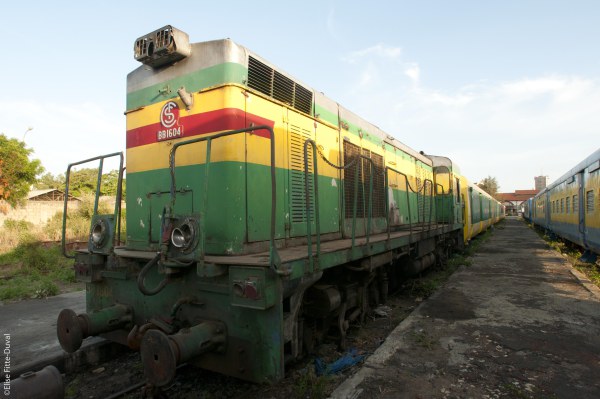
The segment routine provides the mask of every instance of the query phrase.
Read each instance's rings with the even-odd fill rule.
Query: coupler
[[[169,384],[174,379],[177,366],[206,352],[223,350],[226,342],[226,327],[224,323],[216,321],[206,321],[190,328],[185,328],[172,335],[168,335],[159,330],[150,330],[145,333],[141,343],[140,351],[145,375],[149,383],[159,387]]]
[[[132,314],[131,309],[127,306],[118,304],[89,314],[85,313],[77,315],[72,309],[63,309],[58,316],[57,325],[57,335],[61,346],[67,353],[72,353],[78,350],[81,346],[83,339],[88,337],[115,330],[129,324],[132,320]]]

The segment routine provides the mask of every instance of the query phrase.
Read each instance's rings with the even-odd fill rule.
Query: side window
[[[566,213],[569,214],[570,212],[570,197],[567,197],[566,200]]]
[[[579,207],[578,199],[578,195],[576,194],[574,195],[573,196],[573,213],[578,213],[579,211],[578,205]]]
[[[586,212],[588,213],[592,213],[594,210],[594,191],[592,190],[586,192]]]

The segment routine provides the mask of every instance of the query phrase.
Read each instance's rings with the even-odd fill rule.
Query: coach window
[[[566,213],[569,214],[570,212],[570,197],[567,197],[566,200]]]
[[[564,198],[561,198],[560,201],[560,213],[564,213]]]
[[[574,196],[573,194],[573,213],[578,213],[578,197],[576,193]]]
[[[594,210],[594,191],[592,190],[586,192],[586,212],[588,213],[592,213]]]

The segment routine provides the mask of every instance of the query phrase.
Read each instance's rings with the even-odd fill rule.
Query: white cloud
[[[422,66],[416,63],[402,60],[400,51],[389,51],[391,47],[378,45],[349,54],[344,60],[357,76],[363,76],[348,91],[348,96],[341,103],[416,150],[422,150],[428,153],[450,156],[470,180],[477,181],[489,175],[497,177],[502,191],[533,188],[533,177],[542,173],[556,179],[600,146],[600,80],[578,76],[548,75],[518,79],[504,82],[473,82],[451,92],[428,86],[421,75]]]
[[[420,69],[418,64],[414,63],[408,65],[405,69],[404,73],[412,80],[414,84],[418,84],[420,79]]]

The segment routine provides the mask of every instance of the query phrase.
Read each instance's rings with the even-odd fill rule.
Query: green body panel
[[[178,96],[177,91],[180,87],[185,87],[188,92],[192,92],[199,91],[206,88],[228,83],[243,84],[247,79],[248,71],[245,66],[235,63],[224,63],[207,68],[163,82],[127,94],[127,110],[130,110],[167,100]]]
[[[208,210],[204,216],[205,226],[206,254],[230,255],[247,253],[244,244],[269,240],[270,231],[271,197],[270,166],[232,162],[217,162],[210,164],[209,180],[206,205],[204,193],[205,164],[177,167],[176,174],[177,193],[173,215],[201,215],[205,205]],[[130,249],[159,251],[163,209],[171,203],[170,188],[170,171],[165,169],[133,173],[128,174],[127,221],[127,242]],[[325,176],[319,176],[319,212],[321,234],[340,232],[342,184],[339,180]],[[276,239],[306,236],[306,221],[295,223],[293,229],[285,229],[289,224],[290,191],[286,189],[289,170],[276,169]],[[410,216],[406,190],[394,188],[388,196],[393,199],[392,227],[429,222],[429,209],[419,210],[418,194],[408,191],[408,199],[410,203]],[[385,217],[373,217],[371,227],[371,234],[388,230]],[[356,216],[355,236],[366,235],[366,217]],[[344,236],[352,237],[352,219],[347,217],[344,221]],[[312,214],[311,233],[316,234],[316,219]]]
[[[439,222],[443,222],[447,223],[456,221],[456,217],[454,213],[455,202],[455,197],[450,194],[437,194],[435,200],[436,208],[436,220]]]
[[[316,117],[322,120],[327,122],[335,126],[339,126],[339,121],[338,114],[332,112],[316,103],[314,107],[315,118]]]
[[[210,164],[207,211],[205,216],[206,248],[207,254],[244,254],[244,243],[268,241],[270,237],[271,193],[270,167],[262,165],[233,162],[219,162]],[[127,242],[130,249],[155,251],[159,249],[161,219],[164,207],[170,203],[170,172],[167,168],[158,170],[128,174],[127,219]],[[175,215],[200,214],[203,208],[204,196],[205,164],[177,167],[176,174],[177,193],[174,211]],[[335,179],[336,183],[332,185],[332,178],[321,176],[319,178],[321,233],[338,232],[340,219],[339,208],[339,181]],[[290,200],[285,196],[285,189],[289,171],[284,169],[276,169],[277,194],[276,199],[276,239],[289,238],[291,233],[285,230]],[[306,236],[306,223],[296,225],[295,236]],[[312,233],[316,232],[315,221],[312,222]]]
[[[205,221],[206,252],[218,254],[235,254],[242,253],[246,235],[246,164],[233,162],[210,163],[210,173],[206,205],[204,193],[205,165],[178,166],[175,175],[178,189],[173,215],[201,214]],[[127,219],[127,243],[130,248],[140,250],[158,250],[160,228],[164,206],[170,203],[170,173],[169,168],[151,171],[132,173],[128,174]],[[204,216],[200,213],[208,208]]]

